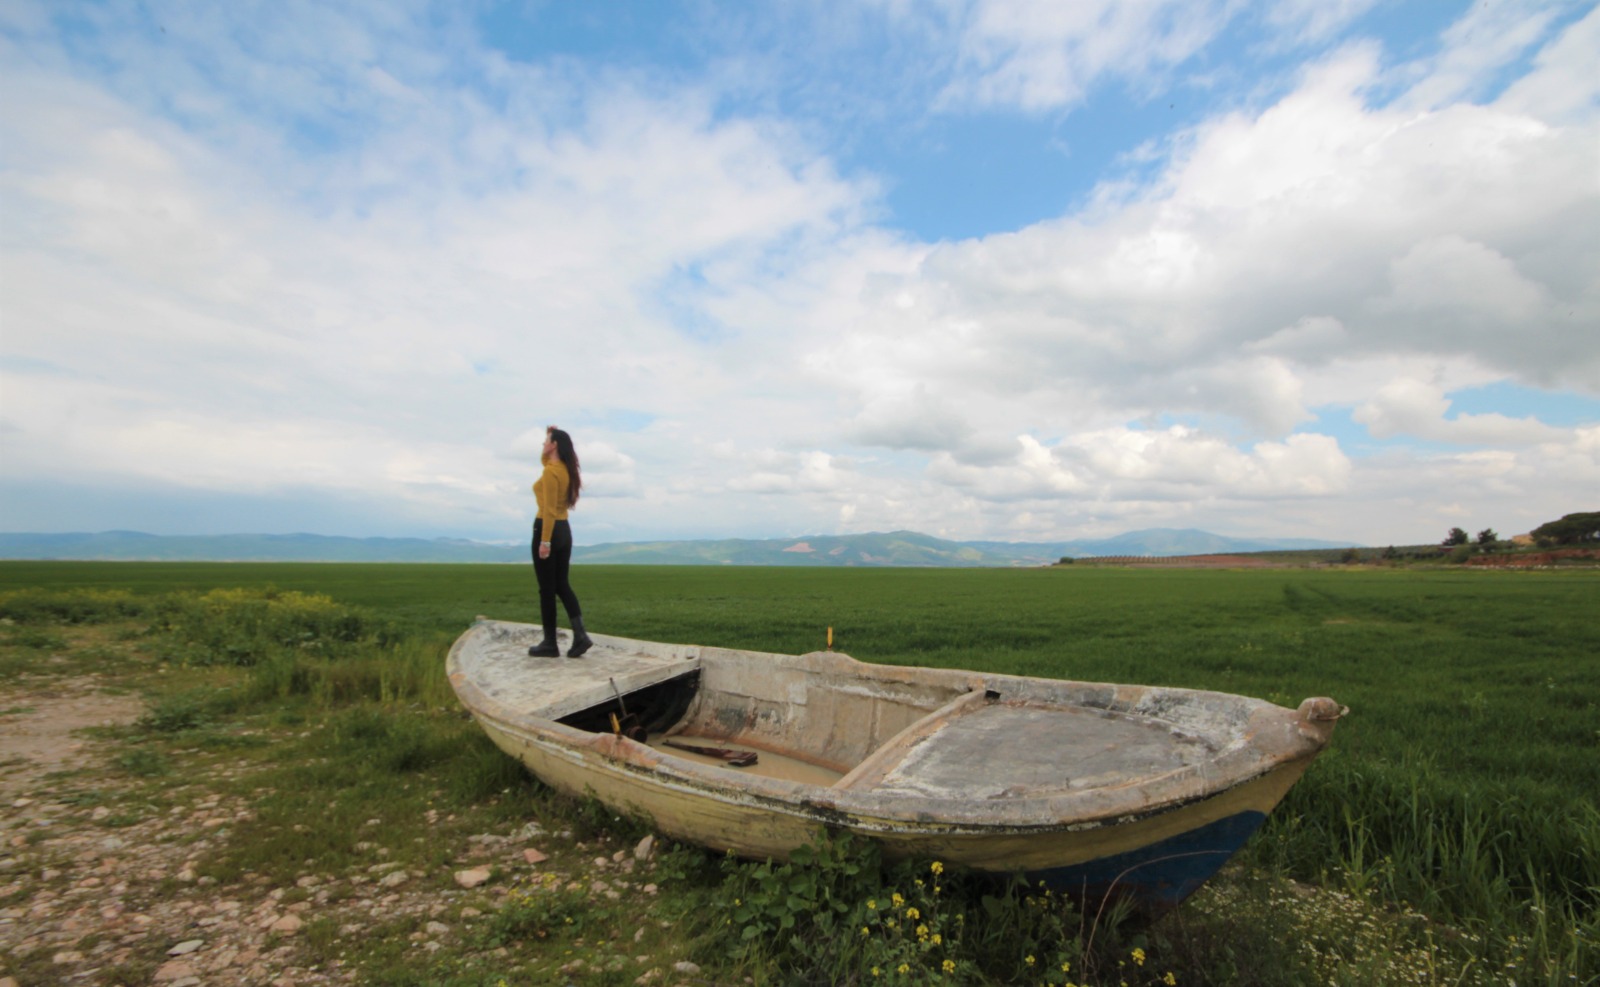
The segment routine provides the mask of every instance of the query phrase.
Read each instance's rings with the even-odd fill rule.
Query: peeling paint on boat
[[[1083,895],[1123,894],[1152,909],[1177,904],[1226,861],[1326,746],[1343,708],[1328,698],[1309,699],[1297,710],[1224,693],[866,664],[832,651],[793,656],[598,636],[585,659],[533,658],[525,653],[541,632],[531,625],[479,620],[452,647],[447,666],[456,693],[496,744],[553,787],[649,817],[663,834],[749,857],[781,859],[828,827],[876,838],[890,855],[923,857],[1005,874],[1024,872]],[[765,752],[814,766],[837,780],[827,786],[772,776],[650,746],[610,732],[605,722],[624,707],[653,726],[651,743],[667,737]]]

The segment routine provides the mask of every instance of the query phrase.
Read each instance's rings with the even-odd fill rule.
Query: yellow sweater
[[[550,542],[555,522],[568,519],[568,490],[570,483],[568,471],[559,458],[543,459],[544,471],[532,487],[538,505],[537,518],[542,520],[541,539],[544,544]]]

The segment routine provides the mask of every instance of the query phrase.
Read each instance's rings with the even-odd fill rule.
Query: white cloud
[[[1450,402],[1441,387],[1429,381],[1402,378],[1388,382],[1352,413],[1353,420],[1365,426],[1374,437],[1384,439],[1401,436],[1466,445],[1494,445],[1525,447],[1543,444],[1564,444],[1570,434],[1529,417],[1514,419],[1497,413],[1460,415],[1447,419]]]
[[[1039,4],[1016,0],[979,0],[972,7],[961,38],[958,69],[944,96],[952,103],[997,104],[1036,110],[1078,103],[1102,76],[1136,79],[1146,72],[1161,72],[1191,57],[1223,30],[1229,15],[1226,3],[1169,0],[1136,4],[1104,0],[1081,0],[1071,3]]]
[[[251,11],[219,5],[178,17],[113,6],[85,12],[96,58],[79,57],[38,6],[8,6],[0,86],[29,96],[0,106],[0,261],[5,325],[0,433],[8,474],[44,482],[135,482],[206,491],[324,490],[486,536],[526,516],[542,425],[573,422],[587,478],[580,538],[912,528],[962,537],[1056,537],[1183,522],[1360,537],[1380,509],[1431,521],[1446,515],[1438,490],[1476,476],[1485,489],[1462,509],[1554,511],[1595,475],[1594,431],[1492,413],[1450,415],[1451,392],[1500,380],[1600,394],[1600,190],[1594,166],[1600,132],[1592,54],[1600,17],[1548,6],[1498,35],[1493,11],[1469,11],[1436,58],[1399,66],[1375,43],[1343,35],[1367,4],[1288,2],[1261,13],[1221,3],[1031,5],[995,2],[886,5],[929,65],[951,67],[942,112],[1075,107],[1108,82],[1147,94],[1233,29],[1265,22],[1278,48],[1339,42],[1295,78],[1265,84],[1145,148],[1138,179],[1107,180],[1085,208],[1005,234],[929,245],[873,223],[892,178],[836,163],[825,121],[785,118],[778,95],[719,90],[746,78],[725,63],[704,73],[522,61],[480,48],[468,22],[426,5],[317,8],[261,26]],[[1365,458],[1305,428],[1314,407],[1349,407],[1387,451]],[[1409,438],[1471,448],[1451,455],[1403,449]],[[1524,56],[1533,67],[1493,95]]]

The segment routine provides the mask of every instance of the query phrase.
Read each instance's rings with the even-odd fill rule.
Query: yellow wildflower
[[[867,907],[871,910],[877,910],[877,904],[875,899],[870,899],[867,903]]]
[[[906,910],[906,917],[911,920],[915,920],[921,917],[918,909],[914,907],[911,907]]]
[[[874,977],[881,977],[881,971],[879,967],[875,966],[871,968],[871,975]]]
[[[1064,960],[1061,965],[1061,969],[1064,974],[1070,971],[1070,962]]]
[[[938,875],[942,874],[944,870],[944,867],[942,863],[938,861],[934,861],[931,865],[930,869],[933,874]]]
[[[947,974],[951,974],[955,972],[956,966],[955,962],[949,959],[945,959],[942,964],[943,972]]]
[[[870,932],[867,926],[863,926],[860,931],[863,936],[869,936]]]
[[[1162,983],[1166,984],[1169,987],[1176,987],[1177,982],[1174,974],[1169,970],[1162,979]]]
[[[1136,964],[1142,966],[1146,959],[1146,955],[1142,948],[1135,947],[1132,951],[1131,955]]]
[[[1033,966],[1036,962],[1036,958],[1030,954],[1025,957],[1025,963],[1030,966]]]
[[[897,908],[904,904],[904,898],[897,892],[892,895],[892,904]]]
[[[904,975],[909,973],[910,969],[909,964],[903,963],[896,969],[900,974]]]
[[[918,925],[916,929],[916,933],[920,941],[926,939],[928,934],[928,930],[926,925]]]
[[[939,933],[932,934],[931,941],[936,946],[942,944],[942,937]]]

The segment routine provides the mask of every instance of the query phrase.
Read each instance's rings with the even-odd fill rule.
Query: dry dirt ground
[[[210,845],[205,834],[218,835],[240,810],[196,791],[196,800],[155,813],[130,814],[123,800],[133,783],[110,769],[117,745],[91,736],[93,728],[132,724],[144,708],[137,697],[107,692],[93,677],[15,681],[0,689],[0,902],[0,947],[11,968],[0,971],[0,985],[147,983],[181,984],[302,982],[291,969],[292,945],[274,947],[270,925],[281,919],[268,892],[260,901],[220,900],[196,880],[189,864]],[[217,945],[200,961],[201,946]]]
[[[91,676],[62,675],[14,680],[0,686],[0,987],[270,985],[276,987],[360,983],[359,973],[306,943],[318,928],[335,941],[356,942],[402,923],[421,966],[429,957],[474,955],[493,964],[504,948],[481,953],[469,944],[476,926],[504,905],[516,880],[539,875],[603,896],[655,896],[653,839],[629,848],[571,842],[571,832],[548,833],[528,822],[516,832],[468,836],[449,874],[422,874],[384,861],[388,848],[365,842],[374,862],[343,874],[309,871],[283,887],[258,874],[226,887],[196,873],[200,859],[233,838],[231,830],[253,814],[240,795],[222,795],[260,768],[210,751],[180,751],[183,762],[156,787],[139,776],[138,749],[115,741],[116,732],[95,729],[133,724],[144,710],[142,702]],[[694,964],[655,955],[628,957],[626,982],[652,987],[703,983]],[[577,873],[556,872],[542,848],[586,859]],[[583,962],[563,966],[556,982],[541,974],[522,983],[567,982]]]

